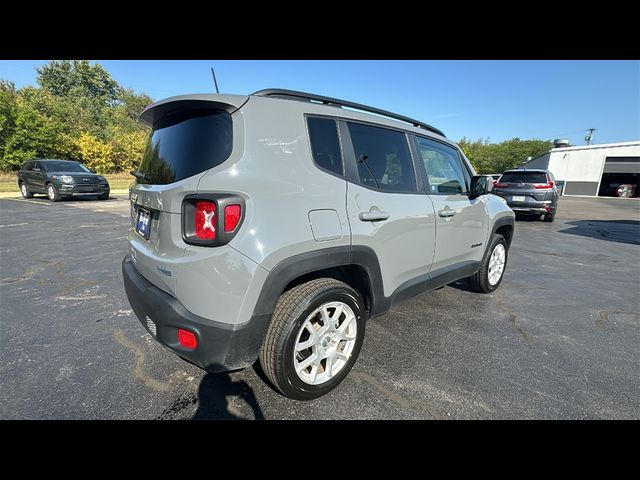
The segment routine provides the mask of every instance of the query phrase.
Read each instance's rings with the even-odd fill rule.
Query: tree
[[[113,149],[111,145],[103,142],[87,132],[83,132],[76,142],[77,147],[79,152],[80,158],[88,167],[101,173],[109,173],[114,169],[115,165],[112,156]]]
[[[33,158],[44,158],[56,156],[60,125],[39,112],[24,98],[18,96],[17,103],[17,113],[15,117],[15,126],[2,147],[2,158],[0,165],[1,170],[18,170],[24,161]]]
[[[3,147],[8,139],[13,133],[15,129],[15,122],[18,111],[17,100],[17,95],[15,85],[11,82],[0,80],[0,154]]]
[[[121,89],[117,82],[111,78],[110,74],[99,64],[92,64],[86,60],[63,60],[61,61],[50,61],[45,65],[36,69],[38,74],[37,80],[39,85],[44,89],[59,97],[82,97],[94,100],[97,106],[113,106],[117,103]]]
[[[465,138],[459,141],[459,145],[478,173],[484,174],[493,173],[501,173],[518,165],[525,161],[528,156],[535,157],[548,151],[553,146],[551,141],[534,139],[528,140],[523,140],[516,138],[493,144],[488,139],[479,139],[475,141],[470,141]]]

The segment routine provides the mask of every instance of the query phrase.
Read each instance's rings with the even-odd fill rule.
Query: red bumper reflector
[[[233,231],[238,224],[241,217],[241,209],[240,205],[234,205],[236,204],[226,206],[224,212],[224,228],[225,232],[229,232]]]
[[[197,348],[197,339],[194,333],[187,330],[182,329],[178,329],[178,341],[180,345],[186,348],[193,349]]]

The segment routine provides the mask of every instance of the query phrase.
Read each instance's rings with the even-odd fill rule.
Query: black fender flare
[[[254,308],[253,316],[270,316],[273,312],[278,299],[288,284],[300,276],[328,268],[335,267],[355,265],[363,268],[367,275],[372,299],[372,308],[379,300],[384,298],[382,278],[378,257],[371,248],[363,246],[340,246],[321,249],[292,256],[280,262],[270,271]]]

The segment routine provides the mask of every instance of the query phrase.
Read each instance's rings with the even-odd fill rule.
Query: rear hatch
[[[214,95],[192,95],[171,98],[151,105],[141,114],[141,122],[152,128],[140,166],[133,173],[137,182],[130,188],[131,213],[130,252],[137,269],[148,281],[175,297],[177,279],[180,273],[180,265],[187,246],[182,239],[181,209],[184,197],[197,192],[200,179],[207,171],[223,163],[231,156],[233,149],[233,114],[248,100],[248,96]]]
[[[517,206],[540,202],[551,199],[551,194],[553,189],[553,185],[550,181],[545,172],[533,171],[520,171],[516,172],[505,172],[496,183],[493,189],[493,193],[502,197],[511,205]]]

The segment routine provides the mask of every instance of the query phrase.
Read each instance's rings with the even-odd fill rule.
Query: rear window
[[[505,172],[500,179],[500,183],[539,183],[543,184],[547,182],[546,174],[543,172]]]
[[[150,135],[139,170],[145,178],[137,178],[137,183],[154,184],[169,184],[190,177],[223,163],[231,154],[233,142],[231,117],[228,112],[209,109],[205,110],[183,111],[166,116],[155,124]]]

